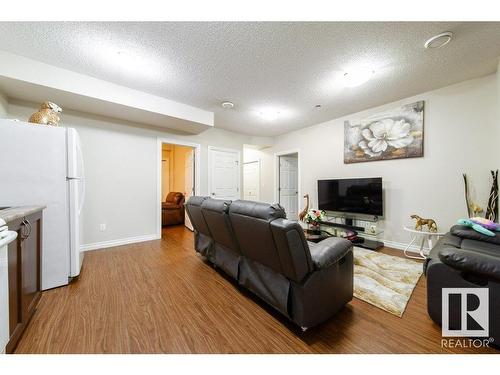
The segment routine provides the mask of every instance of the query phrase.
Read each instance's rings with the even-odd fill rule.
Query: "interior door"
[[[166,197],[171,190],[171,180],[170,178],[171,172],[170,163],[171,165],[170,156],[170,151],[168,150],[162,150],[162,202],[165,201]]]
[[[187,201],[190,196],[194,195],[195,188],[194,183],[195,179],[194,177],[195,173],[194,164],[194,148],[187,154],[185,161],[185,200]],[[192,231],[193,231],[193,227],[187,214],[185,211],[185,220],[184,222],[186,227]]]
[[[243,179],[244,193],[244,200],[259,201],[260,199],[260,161],[255,161],[253,162],[245,163],[243,167],[244,175]]]
[[[279,202],[284,208],[289,220],[298,220],[298,156],[279,156]]]
[[[236,150],[230,150],[214,148],[209,148],[209,184],[210,194],[211,198],[233,200],[240,198],[239,184],[240,186],[240,173],[239,152]]]

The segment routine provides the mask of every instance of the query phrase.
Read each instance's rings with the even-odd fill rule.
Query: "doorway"
[[[252,201],[260,201],[260,160],[255,160],[257,161],[245,162],[243,168],[243,181],[244,199]]]
[[[189,229],[194,230],[184,207],[185,202],[193,195],[199,194],[199,161],[200,145],[175,140],[163,139],[158,139],[159,156],[158,185],[158,237],[161,238],[162,232],[162,228],[166,228],[175,225],[183,225]]]
[[[289,153],[276,154],[277,174],[276,194],[278,203],[284,208],[288,219],[291,220],[298,220],[299,192],[299,152],[291,152]]]
[[[209,167],[208,182],[210,196],[216,199],[235,200],[240,198],[240,151],[238,150],[223,148],[208,146],[208,163]]]

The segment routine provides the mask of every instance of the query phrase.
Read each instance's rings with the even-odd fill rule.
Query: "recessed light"
[[[429,39],[425,42],[424,47],[427,49],[435,49],[440,48],[444,46],[450,42],[453,36],[453,32],[444,32],[442,33],[434,36]]]
[[[234,108],[234,103],[233,103],[229,101],[225,101],[221,103],[222,108],[226,109],[230,109]]]
[[[364,68],[358,68],[358,69],[350,71],[344,73],[342,77],[342,82],[345,87],[355,87],[367,82],[371,77],[374,73],[374,69]]]

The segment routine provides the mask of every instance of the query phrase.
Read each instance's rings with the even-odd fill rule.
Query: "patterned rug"
[[[421,263],[408,259],[392,256],[377,252],[354,247],[354,296],[377,307],[397,316],[401,317],[405,310],[412,293],[423,271]]]

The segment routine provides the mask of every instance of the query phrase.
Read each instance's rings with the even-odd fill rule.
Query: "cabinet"
[[[42,242],[42,211],[40,210],[24,217],[8,222],[9,229],[17,232],[19,237],[8,246],[9,299],[9,316],[10,340],[7,345],[6,350],[7,353],[12,353],[15,349],[29,321],[35,312],[36,308],[41,296],[41,264]]]

